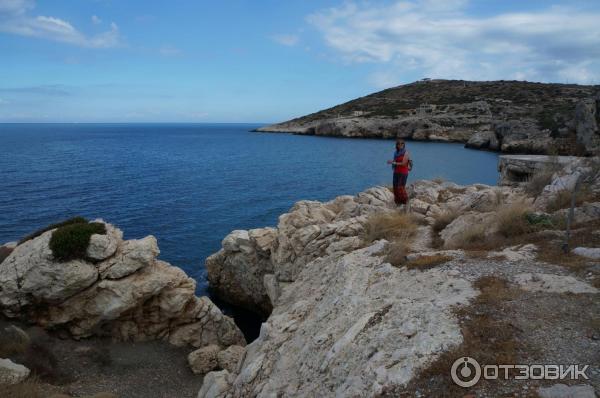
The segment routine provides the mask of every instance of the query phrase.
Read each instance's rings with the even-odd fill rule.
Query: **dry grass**
[[[385,213],[378,213],[370,216],[366,223],[364,231],[364,239],[368,242],[372,242],[381,239],[385,239],[391,242],[398,240],[408,243],[415,235],[417,227],[413,218],[408,214],[397,212],[389,212]]]
[[[412,269],[425,269],[432,268],[439,265],[446,263],[454,258],[446,255],[437,254],[439,255],[423,256],[418,258],[410,261],[406,263],[407,268]]]
[[[4,398],[43,398],[47,396],[44,392],[41,385],[39,380],[34,376],[30,376],[24,381],[20,383],[12,385],[6,385],[0,384],[0,396]]]
[[[392,242],[388,245],[387,253],[385,259],[385,261],[396,267],[400,267],[404,265],[406,261],[406,257],[409,251],[409,247],[407,243],[401,240],[397,240]]]
[[[542,168],[533,173],[526,181],[524,188],[526,193],[531,196],[536,197],[540,195],[545,187],[552,182],[552,178],[553,174],[561,168],[561,167],[557,160],[555,160],[546,165]]]
[[[557,192],[556,196],[550,201],[546,207],[546,210],[551,213],[556,211],[562,209],[570,207],[572,196],[572,192],[568,190],[562,190]]]
[[[538,246],[537,259],[541,261],[576,269],[584,267],[595,261],[576,255],[570,252],[565,254],[561,245],[564,240],[556,241],[550,241],[547,239],[538,239],[532,242]],[[600,221],[595,221],[574,227],[571,237],[569,241],[569,248],[572,249],[576,247],[600,247],[600,235],[593,233],[600,229]]]
[[[435,221],[432,227],[434,233],[439,233],[448,225],[457,218],[460,214],[457,209],[451,208],[447,210],[434,216]]]
[[[573,195],[572,191],[566,189],[557,192],[556,196],[547,204],[546,210],[551,213],[561,209],[569,208],[571,205]],[[575,205],[579,206],[584,203],[589,202],[597,201],[598,199],[596,194],[591,190],[590,186],[586,184],[581,187],[578,192],[575,193]]]
[[[519,236],[533,231],[531,224],[530,224],[527,219],[526,215],[532,211],[530,205],[523,201],[518,201],[509,205],[501,206],[497,212],[494,222],[496,222],[498,234],[505,237]]]
[[[517,294],[522,294],[516,289],[511,289],[505,280],[492,276],[479,278],[474,284],[481,292],[471,305],[455,311],[462,321],[463,343],[458,347],[441,355],[417,376],[406,388],[396,387],[384,392],[382,396],[387,397],[412,396],[411,392],[419,390],[422,396],[432,397],[437,396],[444,397],[453,396],[461,397],[469,392],[451,382],[450,370],[453,363],[457,358],[465,356],[473,357],[481,364],[505,364],[518,363],[517,354],[520,348],[520,340],[517,335],[518,330],[513,327],[504,315],[507,300],[513,299]],[[487,381],[480,381],[479,386],[483,385]]]
[[[454,239],[454,243],[451,248],[458,249],[483,250],[482,245],[483,244],[489,245],[491,242],[491,237],[486,236],[486,225],[475,225],[470,228],[464,231]]]

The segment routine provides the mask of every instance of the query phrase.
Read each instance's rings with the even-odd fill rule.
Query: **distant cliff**
[[[352,137],[406,138],[416,140],[463,142],[469,147],[512,153],[592,154],[600,151],[600,85],[590,86],[570,84],[554,84],[513,81],[498,81],[480,82],[456,80],[424,80],[391,88],[308,115],[285,122],[263,127],[256,130],[262,132],[286,132],[298,134]]]

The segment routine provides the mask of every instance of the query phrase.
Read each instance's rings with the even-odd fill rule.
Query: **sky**
[[[600,1],[426,0],[386,1],[332,0],[194,0],[146,1],[131,0],[0,0],[0,122],[276,122],[311,113],[376,91],[428,77],[473,80],[522,80],[600,85]]]

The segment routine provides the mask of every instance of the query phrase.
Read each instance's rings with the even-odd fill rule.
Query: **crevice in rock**
[[[248,344],[257,339],[260,333],[260,329],[263,322],[267,321],[268,315],[262,316],[254,312],[226,302],[220,298],[209,289],[209,298],[224,314],[233,318],[236,325],[242,332]]]

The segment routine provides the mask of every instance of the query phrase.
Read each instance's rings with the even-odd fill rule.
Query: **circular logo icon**
[[[453,364],[451,368],[451,376],[453,381],[458,385],[465,388],[474,386],[480,380],[481,376],[481,368],[479,364],[475,359],[468,357],[461,357],[456,360]]]

